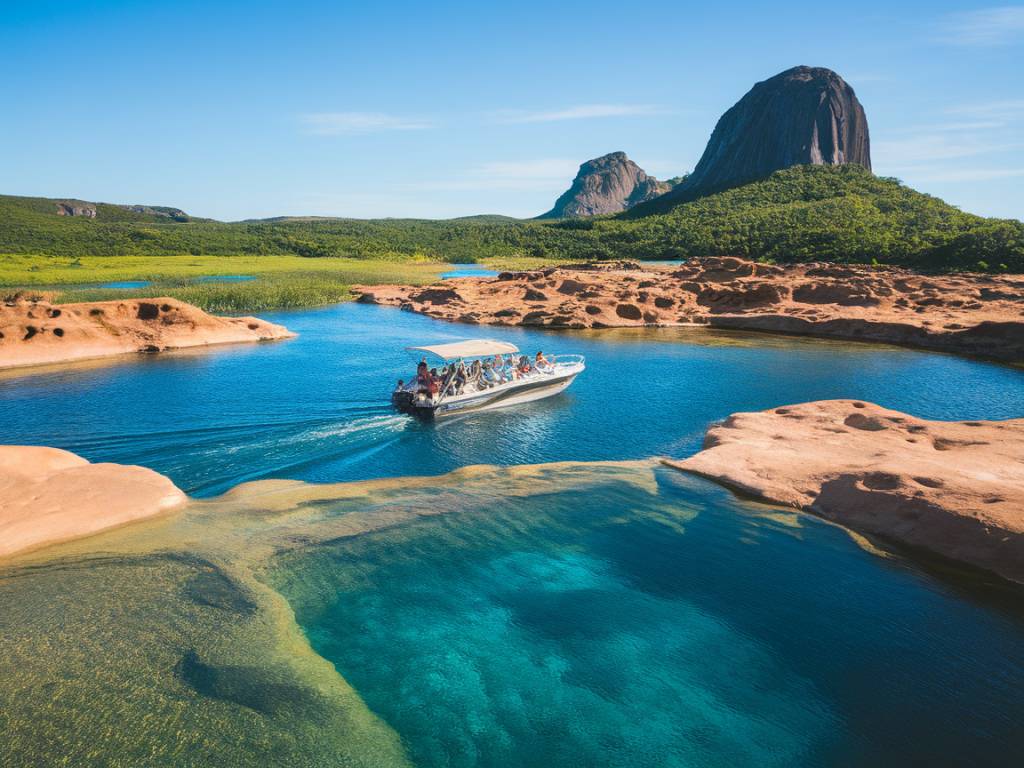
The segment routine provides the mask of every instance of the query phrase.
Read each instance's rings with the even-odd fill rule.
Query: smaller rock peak
[[[672,184],[660,181],[650,176],[622,151],[615,151],[580,164],[579,170],[569,189],[557,200],[553,209],[540,217],[543,218],[580,217],[621,212],[638,204],[654,198],[672,188]]]
[[[617,164],[631,163],[625,152],[619,151],[615,151],[582,163],[580,169],[605,167]]]
[[[768,79],[769,81],[781,79],[792,80],[802,80],[806,81],[815,80],[830,80],[844,82],[842,77],[836,71],[823,67],[814,67],[803,65],[798,65],[782,72]]]

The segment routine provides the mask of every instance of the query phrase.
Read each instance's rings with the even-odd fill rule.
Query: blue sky
[[[798,63],[834,68],[852,84],[868,113],[875,169],[975,213],[1024,218],[1024,5],[864,1],[852,7],[805,3],[574,2],[462,3],[248,2],[0,2],[0,44],[7,73],[0,88],[5,113],[0,123],[0,192],[178,206],[196,215],[226,219],[300,214],[446,217],[486,212],[530,217],[546,210],[586,159],[621,149],[650,173],[665,178],[693,168],[720,114],[757,82]]]

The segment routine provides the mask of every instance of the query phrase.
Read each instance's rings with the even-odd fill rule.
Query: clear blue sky
[[[0,132],[0,192],[178,206],[194,214],[228,220],[290,214],[446,217],[479,213],[538,215],[565,189],[580,162],[613,150],[624,150],[650,173],[665,178],[693,168],[718,117],[757,81],[797,64],[833,67],[853,85],[868,112],[875,169],[976,213],[1024,218],[1024,7],[945,2],[773,3],[600,2],[519,2],[499,7],[483,2],[193,2],[54,2],[1,0],[0,43],[4,62]]]

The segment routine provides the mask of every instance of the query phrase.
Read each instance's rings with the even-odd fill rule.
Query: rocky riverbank
[[[684,461],[665,460],[666,464],[713,479],[752,497],[812,512],[854,530],[995,572],[1012,581],[1024,582],[1024,420],[948,422],[927,421],[861,401],[837,400],[798,404],[755,413],[737,413],[707,431],[703,451]]]
[[[75,361],[132,353],[147,353],[173,349],[232,343],[281,339],[295,336],[287,328],[252,317],[217,317],[189,304],[169,298],[111,301],[56,305],[42,300],[28,300],[15,297],[0,304],[0,369]]]
[[[156,515],[182,505],[188,498],[169,479],[147,468],[106,463],[92,464],[75,454],[54,448],[33,446],[0,446],[0,557],[91,534],[120,525]]]
[[[785,266],[766,265],[731,257],[696,259],[674,267],[625,262],[571,265],[524,272],[505,272],[494,278],[465,278],[425,287],[393,285],[356,287],[360,302],[397,306],[437,318],[467,323],[574,328],[697,324],[717,327],[890,343],[986,357],[1011,362],[1024,362],[1024,276],[965,274],[927,276],[900,269],[818,263]]]

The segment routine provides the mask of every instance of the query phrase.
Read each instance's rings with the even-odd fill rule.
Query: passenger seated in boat
[[[415,381],[418,392],[429,392],[430,388],[430,383],[431,377],[425,360],[421,360],[417,367],[417,375]]]
[[[550,373],[553,369],[552,363],[543,355],[542,351],[538,351],[535,357],[534,366],[538,372]]]
[[[499,377],[489,361],[483,364],[481,375],[481,386],[485,388],[489,388],[494,386],[500,382]]]
[[[532,371],[532,367],[527,356],[523,355],[519,360],[518,369],[520,376],[524,376],[528,374]]]
[[[495,369],[502,383],[512,381],[515,377],[515,367],[510,364],[508,358],[495,354]]]
[[[469,377],[464,363],[460,361],[456,370],[454,379],[455,394],[462,394]]]

